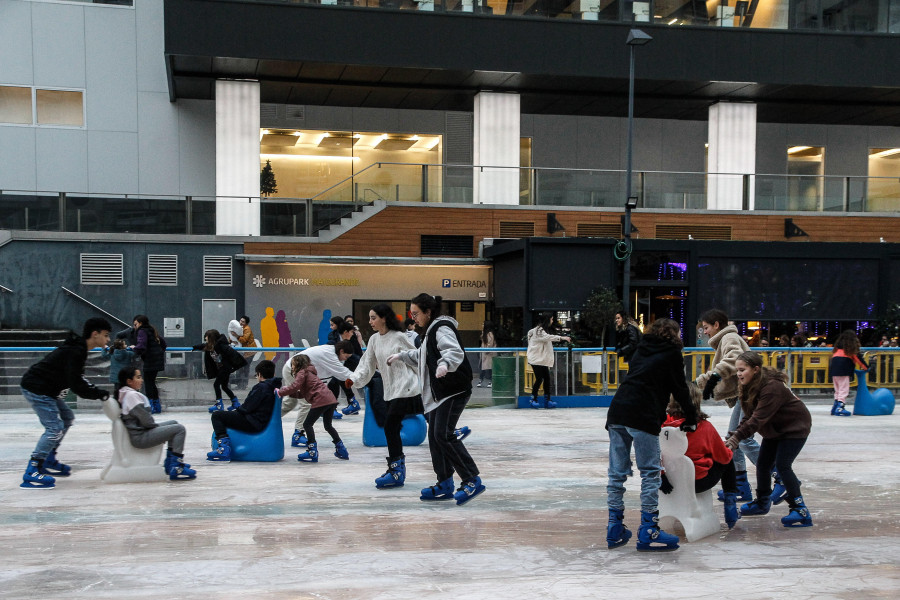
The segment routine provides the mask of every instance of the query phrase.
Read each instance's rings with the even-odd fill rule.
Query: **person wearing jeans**
[[[621,383],[611,403],[607,416],[606,428],[609,436],[608,499],[609,520],[607,534],[607,544],[610,549],[624,545],[633,536],[624,524],[624,504],[625,482],[632,473],[631,452],[633,447],[637,466],[641,476],[641,523],[638,533],[637,550],[642,551],[674,550],[678,548],[678,538],[661,530],[658,525],[658,492],[661,485],[659,436],[671,395],[680,407],[684,420],[680,427],[687,432],[696,429],[698,414],[690,397],[685,378],[679,324],[673,320],[662,318],[653,322],[639,343],[630,362],[629,376]]]

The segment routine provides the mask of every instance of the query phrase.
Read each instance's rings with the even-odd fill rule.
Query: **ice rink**
[[[435,483],[426,446],[407,448],[408,476],[405,488],[377,491],[372,481],[384,471],[385,448],[365,448],[361,442],[362,415],[335,422],[351,454],[350,462],[334,459],[327,436],[319,429],[320,463],[297,463],[295,449],[289,449],[283,462],[215,464],[205,462],[211,430],[208,413],[196,409],[170,410],[161,417],[177,419],[188,427],[186,459],[198,469],[197,481],[107,485],[98,478],[112,451],[109,420],[88,401],[80,401],[77,420],[58,453],[75,471],[51,490],[20,489],[21,473],[42,430],[34,413],[19,409],[0,412],[0,466],[2,470],[0,598],[382,599],[461,598],[491,599],[678,598],[751,600],[768,598],[823,599],[897,598],[900,594],[900,434],[900,416],[835,418],[823,401],[811,405],[814,431],[795,465],[815,527],[785,530],[779,521],[788,511],[782,504],[765,517],[744,517],[731,532],[723,524],[720,533],[668,553],[637,553],[633,543],[611,551],[605,545],[607,440],[604,428],[606,409],[515,410],[497,407],[466,410],[461,421],[474,431],[466,441],[488,490],[462,508],[448,502],[429,504],[419,501],[419,488]],[[637,531],[639,479],[628,482],[626,524]],[[724,434],[729,410],[724,406],[708,406],[714,425]],[[293,415],[283,419],[287,443],[293,427]]]

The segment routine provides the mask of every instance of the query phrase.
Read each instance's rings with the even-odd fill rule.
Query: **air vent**
[[[445,118],[446,135],[445,144],[445,156],[447,164],[473,165],[473,142],[474,126],[472,113],[454,112],[447,112]]]
[[[278,105],[274,104],[264,103],[260,105],[260,123],[272,123],[277,120],[278,112]]]
[[[177,255],[147,255],[148,286],[177,286],[178,282],[178,259]]]
[[[286,121],[292,124],[300,124],[305,123],[305,105],[286,105]]]
[[[232,257],[228,256],[203,256],[203,286],[233,286],[232,269]]]
[[[732,239],[732,226],[676,225],[656,225],[656,233],[655,237],[661,239],[683,239],[728,240]]]
[[[473,236],[455,235],[422,235],[420,242],[420,252],[422,256],[473,256],[474,240]]]
[[[82,285],[123,285],[123,254],[91,254],[81,253],[80,258],[80,279]]]
[[[610,238],[618,238],[622,237],[622,225],[619,223],[609,223],[605,224],[593,223],[577,223],[576,237],[583,237]]]
[[[530,237],[534,236],[535,230],[535,222],[500,221],[499,226],[499,233],[498,237],[507,238],[515,238]]]

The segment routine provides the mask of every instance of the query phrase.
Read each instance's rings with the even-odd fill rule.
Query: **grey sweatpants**
[[[157,427],[139,432],[129,430],[129,434],[132,445],[136,448],[150,448],[168,441],[168,449],[177,454],[181,455],[183,452],[186,435],[185,427],[175,421],[157,422]]]
[[[283,417],[296,407],[300,407],[297,418],[295,422],[295,430],[303,430],[303,424],[309,413],[311,405],[306,399],[300,398],[295,398],[288,396],[282,397],[282,403],[281,416]]]

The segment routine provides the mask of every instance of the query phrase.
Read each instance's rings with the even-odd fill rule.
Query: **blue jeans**
[[[752,464],[756,465],[758,461],[760,446],[752,436],[740,441],[738,448],[733,451],[733,460],[736,472],[746,471],[746,459],[749,459]],[[735,431],[739,426],[743,416],[740,401],[738,400],[737,404],[733,407],[728,427],[729,432]]]
[[[608,430],[610,442],[607,492],[608,496],[608,509],[613,510],[624,510],[624,502],[625,482],[628,476],[632,475],[631,450],[633,445],[636,462],[641,475],[641,512],[656,512],[658,508],[658,492],[661,482],[661,467],[659,437],[636,429],[620,425],[609,425]]]
[[[31,457],[43,460],[54,450],[58,447],[63,438],[75,419],[74,413],[67,405],[64,400],[36,394],[21,388],[22,394],[31,405],[45,429],[44,433],[39,440]]]

